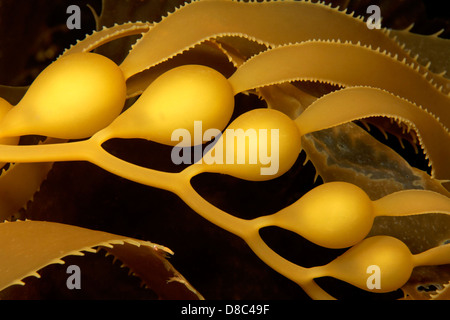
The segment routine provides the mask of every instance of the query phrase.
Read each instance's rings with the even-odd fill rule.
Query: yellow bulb
[[[92,53],[76,53],[58,59],[41,72],[32,84],[19,104],[8,113],[0,124],[0,136],[16,136],[33,134],[65,139],[79,139],[88,137],[107,126],[119,115],[123,108],[126,96],[126,86],[124,77],[119,67],[111,60],[101,55]]]
[[[203,170],[210,172],[220,173],[251,181],[263,181],[273,179],[282,175],[288,171],[296,161],[301,148],[301,136],[294,122],[287,116],[279,111],[272,109],[263,108],[250,111],[240,116],[231,123],[217,142],[215,146],[206,153],[203,159],[203,164],[208,166]]]
[[[401,288],[409,279],[414,268],[413,257],[407,246],[401,241],[395,238],[387,236],[376,236],[366,239],[346,252],[342,255],[323,267],[323,273],[327,275],[344,281],[364,290],[374,292],[390,292]]]
[[[274,224],[281,227],[295,232],[314,243],[327,248],[344,248],[352,246],[366,237],[372,227],[374,216],[373,206],[371,201],[367,194],[361,189],[353,184],[342,182],[331,182],[319,186],[310,191],[293,204],[280,211],[272,217]]]
[[[0,122],[1,122],[5,115],[12,109],[12,105],[7,101],[2,98],[0,98]],[[0,138],[0,145],[16,145],[19,143],[20,137],[3,137],[5,138]],[[6,163],[0,162],[0,168],[4,166],[5,164]]]
[[[191,146],[195,133],[195,122],[199,121],[204,130],[213,129],[223,130],[230,120],[234,110],[234,94],[228,80],[219,72],[209,67],[198,65],[185,65],[168,71],[156,79],[144,92],[136,102],[107,128],[108,135],[118,138],[141,138],[172,146]],[[173,132],[178,129],[187,130],[191,138],[183,143],[172,137]],[[203,132],[200,132],[200,139],[203,143]]]

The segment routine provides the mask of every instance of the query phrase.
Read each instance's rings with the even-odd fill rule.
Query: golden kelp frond
[[[28,202],[33,200],[34,194],[39,190],[42,183],[46,178],[49,172],[53,168],[53,163],[49,162],[45,162],[43,163],[9,163],[9,167],[7,169],[0,172],[0,220],[10,220],[16,215],[17,215],[20,209],[26,209]],[[38,141],[37,144],[52,144],[68,142],[64,140],[51,138],[48,138],[43,141]]]
[[[46,178],[48,173],[52,167],[53,163],[47,162],[49,163],[18,163],[13,165],[5,172],[0,177],[0,220],[8,220],[21,209],[26,207],[28,201],[32,200],[35,193],[39,190],[42,183]]]
[[[99,47],[107,43],[115,40],[121,38],[133,35],[141,34],[147,31],[151,25],[151,24],[143,22],[131,22],[123,24],[117,25],[109,28],[104,27],[102,30],[94,32],[83,40],[79,40],[75,45],[73,45],[68,49],[64,51],[63,56],[65,55],[82,52],[88,52],[94,50]]]
[[[58,223],[34,221],[18,221],[0,223],[0,290],[15,284],[24,284],[23,279],[29,276],[39,276],[38,271],[48,265],[58,263],[65,263],[60,259],[72,255],[84,255],[83,252],[96,252],[95,247],[103,248],[112,254],[116,254],[121,261],[137,274],[142,274],[147,285],[156,291],[174,277],[182,278],[164,257],[168,253],[173,254],[169,249],[149,242],[103,232]],[[201,298],[187,282],[178,281],[180,293],[191,299]],[[151,272],[159,272],[168,278],[164,279],[151,276]],[[142,263],[153,266],[154,270],[142,269]],[[158,283],[156,289],[153,285],[155,281]]]
[[[192,64],[208,66],[215,69],[225,75],[231,75],[235,69],[232,64],[225,55],[208,41],[206,41],[183,53],[174,57],[167,61],[145,71],[141,72],[127,80],[127,97],[130,98],[142,94],[149,85],[158,77],[164,73],[176,67]]]
[[[244,2],[223,0],[189,2],[161,19],[161,23],[129,22],[95,32],[69,49],[55,63],[58,75],[41,85],[36,81],[15,108],[11,109],[1,124],[0,159],[7,164],[0,177],[0,218],[14,220],[22,217],[13,214],[31,200],[50,169],[52,163],[40,165],[42,161],[85,161],[127,180],[175,193],[185,205],[210,222],[240,238],[271,268],[295,282],[313,299],[334,299],[314,283],[317,277],[334,277],[371,292],[386,292],[402,288],[404,292],[419,279],[412,269],[425,266],[450,265],[447,220],[434,218],[441,213],[450,214],[450,200],[442,182],[450,177],[450,168],[447,164],[450,157],[450,109],[449,80],[430,71],[428,62],[413,56],[389,29],[370,30],[362,18],[321,2],[297,1]],[[147,242],[112,234],[48,222],[20,221],[0,224],[0,289],[15,283],[22,284],[25,277],[32,275],[39,277],[38,271],[52,263],[61,263],[63,257],[101,248],[119,259],[150,288],[158,287],[159,298],[169,297],[164,291],[166,283],[173,281],[183,287],[182,296],[202,298],[188,282],[171,267],[160,253],[170,250]],[[298,173],[297,160],[302,147],[325,183],[299,197],[300,189],[290,189],[291,180],[280,187],[284,207],[275,213],[249,219],[236,216],[216,206],[197,191],[195,177],[204,173],[200,180],[213,173],[234,177],[236,184],[243,180],[255,182],[290,178]],[[219,131],[214,147],[194,155],[195,164],[173,171],[135,163],[109,146],[120,139],[140,139],[167,146],[181,146],[170,137],[180,127],[193,136],[196,120],[205,125],[201,128]],[[415,148],[422,147],[431,167],[432,176],[413,168],[401,155],[374,144],[375,139],[368,134],[363,137],[351,121],[375,117],[389,119],[416,133],[412,138]],[[263,239],[259,230],[274,227],[294,232],[318,246],[329,248],[350,248],[344,255],[323,266],[303,267],[276,253]],[[240,163],[238,156],[253,160],[251,144],[241,154],[226,142],[235,140],[234,131],[252,129],[261,143],[267,129],[278,139],[276,164],[264,167],[261,145],[256,163]],[[72,76],[81,57],[110,57],[117,79],[93,61],[79,76]],[[367,285],[366,264],[383,266],[383,290],[374,290]],[[78,140],[37,143],[8,143],[3,140],[32,134]],[[62,211],[41,211],[53,194],[46,199],[35,197],[35,204],[23,213],[32,219]],[[83,183],[72,191],[75,195],[92,181],[84,168],[75,176]],[[450,273],[428,274],[441,290]],[[91,214],[98,214],[91,202],[102,206],[101,200],[87,196]],[[62,170],[61,180],[56,181],[56,189],[69,181]],[[414,228],[399,221],[413,215]],[[213,137],[193,139],[199,146]],[[165,267],[163,277],[152,271],[159,267]],[[219,155],[226,154],[232,163],[220,161]],[[147,229],[154,217],[146,217],[150,223],[134,227]],[[98,78],[89,76],[95,69],[100,73]],[[113,24],[103,22],[97,17],[97,26]],[[129,50],[131,44],[140,34],[141,39]],[[256,93],[263,102],[252,96],[239,94]],[[91,186],[104,195],[107,190]],[[314,159],[314,152],[322,156],[321,160]],[[438,192],[411,190],[404,189],[428,189]],[[140,94],[139,100],[125,100]],[[153,213],[155,205],[151,202],[148,206]],[[285,197],[284,190],[295,191]],[[119,87],[110,84],[115,78]],[[207,74],[215,77],[201,78]],[[87,52],[98,49],[96,54]]]
[[[34,274],[47,265],[55,263],[64,263],[60,260],[67,255],[80,255],[82,251],[88,251],[97,246],[112,246],[112,244],[122,244],[126,241],[134,242],[135,245],[147,244],[138,242],[125,237],[112,235],[107,233],[89,230],[77,227],[49,222],[27,221],[19,221],[15,222],[7,222],[0,224],[1,249],[0,252],[1,260],[0,271],[0,289],[3,289],[13,284],[20,284],[25,277]]]
[[[386,53],[356,44],[325,41],[308,41],[300,44],[288,45],[270,49],[250,59],[240,67],[236,71],[229,79],[236,93],[264,86],[291,81],[306,80],[330,83],[344,87],[357,86],[368,86],[383,89],[417,104],[436,116],[446,128],[450,128],[450,97],[437,89],[425,76],[419,73],[411,66]],[[278,67],[268,70],[264,66],[273,64]]]
[[[187,50],[204,41],[221,36],[234,36],[243,37],[270,46],[301,42],[314,39],[327,40],[331,39],[344,41],[359,42],[398,55],[401,59],[405,58],[410,63],[415,62],[399,44],[389,37],[387,29],[369,30],[362,18],[356,18],[347,13],[323,4],[303,1],[279,1],[257,2],[217,1],[196,1],[180,8],[149,29],[139,41],[135,44],[127,57],[121,65],[127,79],[136,74],[167,60],[172,57]],[[422,66],[418,66],[422,74],[426,73],[427,69]],[[164,43],[164,46],[155,46],[156,43]],[[168,38],[167,34],[174,35]]]
[[[0,97],[0,120],[2,120],[12,109],[12,105],[6,100]],[[20,137],[16,136],[11,136],[13,137],[6,137],[0,138],[0,144],[12,145],[16,145],[19,143]],[[0,162],[0,169],[3,169],[6,164],[7,163]],[[2,171],[0,171],[1,175]]]
[[[3,167],[5,163],[0,163],[0,221],[9,219],[28,203],[32,199],[34,194],[39,188],[42,182],[45,178],[52,165],[49,163],[28,164],[14,163],[9,163],[7,167]],[[0,98],[0,118],[2,121],[4,117],[13,107],[5,100]],[[4,138],[0,139],[0,144],[14,145],[18,145],[20,141],[19,137],[14,137],[10,138]],[[59,142],[55,139],[48,139],[47,142],[52,143]]]

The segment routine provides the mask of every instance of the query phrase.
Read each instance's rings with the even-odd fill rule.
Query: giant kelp
[[[446,149],[436,146],[432,136],[441,136],[439,143],[448,144],[447,121],[448,113],[447,80],[440,75],[432,72],[404,50],[404,46],[394,40],[388,30],[369,31],[362,19],[324,5],[307,2],[240,3],[227,1],[200,2],[186,5],[157,24],[133,23],[104,29],[69,49],[62,55],[69,57],[79,51],[88,51],[115,39],[144,32],[144,36],[137,43],[121,64],[127,83],[129,97],[139,94],[162,73],[177,66],[199,62],[222,71],[229,79],[236,93],[247,91],[260,95],[272,109],[280,109],[293,118],[303,136],[301,144],[324,181],[349,181],[360,186],[375,200],[402,189],[431,189],[447,195],[447,191],[435,177],[437,171],[441,180],[447,179]],[[149,169],[143,170],[92,147],[114,137],[114,129],[112,134],[76,143],[54,145],[30,147],[1,147],[6,162],[62,161],[59,155],[64,154],[64,160],[86,160],[128,179],[175,192],[190,206],[209,220],[246,240],[255,252],[279,272],[295,280],[295,270],[303,270],[281,260],[248,228],[238,226],[245,225],[197,197],[197,193],[174,175],[165,175]],[[430,158],[433,170],[433,177],[416,172],[383,145],[374,143],[356,127],[338,127],[327,137],[321,129],[357,119],[376,116],[389,117],[405,124],[407,129],[415,131],[415,137]],[[307,28],[286,23],[294,31],[278,28],[281,24],[268,24],[259,22],[272,19],[286,22],[287,16],[294,12],[292,23],[310,23],[307,17],[327,16],[330,27],[321,29],[314,25]],[[368,146],[370,140],[371,151],[383,159],[370,170],[368,164],[354,163],[361,160],[353,152],[345,153],[345,143],[350,150]],[[324,101],[344,97],[340,104],[344,110],[349,101],[361,100],[368,109],[348,108],[350,112],[337,117]],[[433,236],[428,247],[421,247],[423,241],[409,242],[410,250],[421,252],[441,244],[448,237],[445,233]],[[308,61],[308,57],[329,61],[341,49],[346,52],[341,55],[355,58],[334,61],[330,68]],[[210,19],[211,28],[182,30],[184,19],[191,21]],[[319,298],[330,298],[305,278],[297,281],[313,296]],[[412,79],[417,88],[413,90],[393,78],[382,78],[394,67],[400,68],[396,74],[403,79]],[[33,165],[17,164],[6,171],[13,181],[21,183],[20,172],[14,179],[14,172],[24,167],[37,172],[43,172]],[[350,87],[325,95],[317,95],[322,83]],[[282,173],[291,167],[300,151],[291,134],[289,149],[294,160],[290,160]],[[194,166],[178,176],[190,178],[211,168]],[[392,178],[392,174],[401,170],[413,171],[405,183]],[[165,44],[154,49],[158,34],[174,34]],[[282,83],[296,80],[315,82],[313,90],[302,87],[302,83],[295,82],[295,86]],[[338,141],[339,151],[321,148],[319,144],[326,144],[329,140]],[[295,51],[308,46],[320,48],[314,56]],[[383,99],[390,108],[381,109],[369,104],[377,99]],[[26,199],[33,191],[32,187],[28,192],[16,191],[10,197]],[[366,70],[373,60],[378,60],[380,69],[386,67],[384,73],[377,69]],[[400,227],[397,236],[403,238],[410,234],[410,227]],[[312,114],[316,128],[306,129],[309,121],[301,121]],[[255,174],[243,172],[235,175],[240,178],[254,180]],[[286,57],[271,61],[270,56],[282,52],[288,52]],[[444,270],[435,281],[444,284],[448,279]],[[266,65],[278,65],[284,60],[285,68],[265,69]],[[298,62],[304,63],[303,67],[293,67],[291,63],[296,62],[295,57],[301,57]],[[308,65],[312,68],[311,75],[301,74]],[[417,101],[416,97],[422,93],[424,89],[431,91]],[[243,16],[256,18],[242,25]],[[361,65],[352,70],[352,63],[361,59]],[[446,212],[446,210],[429,207],[430,212]],[[361,87],[361,85],[377,87],[391,92]],[[23,134],[37,134],[45,132],[19,132]],[[306,19],[294,19],[303,13]],[[176,35],[186,34],[178,42]],[[92,153],[84,153],[87,149],[98,150]],[[404,105],[406,109],[402,112],[399,105]],[[326,161],[322,161],[321,154],[325,154]],[[229,25],[227,17],[235,22]],[[319,111],[323,103],[325,111]],[[316,134],[308,133],[319,130]],[[217,172],[225,173],[219,168]]]

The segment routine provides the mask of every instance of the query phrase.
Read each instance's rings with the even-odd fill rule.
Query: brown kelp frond
[[[304,1],[278,1],[256,2],[220,1],[196,1],[181,7],[166,17],[159,23],[150,28],[134,46],[121,66],[127,79],[133,76],[193,47],[203,41],[226,35],[240,36],[268,46],[273,46],[292,43],[297,43],[314,39],[326,40],[331,39],[346,41],[357,42],[396,54],[410,62],[415,62],[395,41],[388,36],[388,30],[369,30],[362,18],[356,18],[346,12],[321,3],[315,3]],[[166,45],[155,47],[154,43],[163,43]],[[167,38],[167,34],[177,35]]]
[[[14,164],[12,163],[1,163],[0,166],[1,166],[0,169],[0,178],[2,174],[7,171],[12,167],[13,167]]]
[[[444,86],[448,93],[450,90],[450,82],[446,74],[450,68],[450,63],[448,58],[450,45],[449,46],[450,40],[432,36],[420,35],[401,30],[391,30],[392,34],[399,43],[404,43],[412,53],[417,55],[417,62],[428,67],[428,69],[434,73],[434,79],[438,84]]]
[[[429,174],[410,165],[407,161],[388,146],[375,139],[363,129],[353,123],[347,123],[339,126],[305,135],[302,139],[302,146],[308,157],[325,182],[338,181],[345,181],[357,185],[366,191],[372,199],[377,199],[393,192],[406,189],[421,189],[432,190],[450,197],[449,192],[438,180],[431,178]],[[407,236],[411,230],[407,225],[399,229],[399,236]],[[420,237],[416,242],[421,245]]]
[[[408,100],[424,108],[438,118],[446,128],[450,128],[450,97],[438,89],[412,66],[407,64],[404,60],[400,61],[388,54],[361,45],[331,41],[309,41],[299,44],[281,46],[268,50],[250,59],[240,67],[236,71],[229,79],[236,93],[252,89],[290,81],[317,81],[330,83],[345,87],[358,86],[368,86],[383,89]],[[269,72],[263,67],[272,64],[278,66]],[[327,60],[330,63],[322,63]],[[393,76],[385,76],[389,73]]]
[[[450,297],[449,292],[450,284],[448,278],[448,270],[437,267],[432,268],[426,272],[425,269],[421,268],[415,271],[410,281],[401,288],[404,294],[403,300],[449,300]]]
[[[395,137],[403,150],[406,148],[405,141],[408,147],[412,147],[417,155],[419,151],[417,146],[418,140],[416,133],[406,124],[400,121],[396,120],[392,118],[367,118],[359,121],[365,128],[369,133],[371,130],[371,126],[375,127],[378,130],[383,134],[386,141],[390,139],[388,133]]]
[[[408,101],[395,96],[385,91],[376,88],[362,87],[354,87],[336,91],[321,98],[315,102],[296,119],[299,130],[304,134],[317,131],[363,118],[374,117],[389,117],[404,122],[416,132],[420,143],[432,167],[432,176],[438,179],[450,179],[450,168],[447,163],[450,156],[450,134],[435,117]],[[327,117],[323,117],[325,113]]]
[[[431,299],[434,300],[450,300],[450,282],[444,284],[442,289],[438,289],[435,293],[431,294]]]
[[[64,263],[63,258],[72,255],[83,255],[83,252],[96,252],[95,247],[101,247],[113,254],[117,254],[121,260],[131,268],[137,269],[142,268],[143,264],[153,269],[141,270],[148,285],[152,286],[155,281],[160,282],[156,289],[174,276],[179,275],[164,257],[168,253],[172,252],[168,249],[149,242],[103,232],[58,223],[35,221],[17,221],[0,223],[0,290],[15,284],[24,284],[23,279],[29,276],[39,276],[38,271],[48,265],[58,263]],[[157,273],[162,272],[166,274],[166,279],[150,276],[151,272]],[[194,298],[193,290],[190,286],[184,291],[190,293],[190,298]]]

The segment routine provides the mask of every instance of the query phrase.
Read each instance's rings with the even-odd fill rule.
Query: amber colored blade
[[[170,298],[201,299],[201,295],[196,292],[189,284],[170,264],[165,258],[166,253],[172,253],[169,249],[149,242],[130,238],[105,232],[97,231],[59,223],[35,221],[18,221],[0,223],[0,290],[15,284],[24,284],[23,279],[29,276],[39,277],[38,271],[48,265],[56,263],[63,264],[62,258],[71,255],[83,255],[82,251],[96,251],[94,247],[102,247],[122,261],[135,275],[140,276],[146,286],[150,287],[162,298]]]

